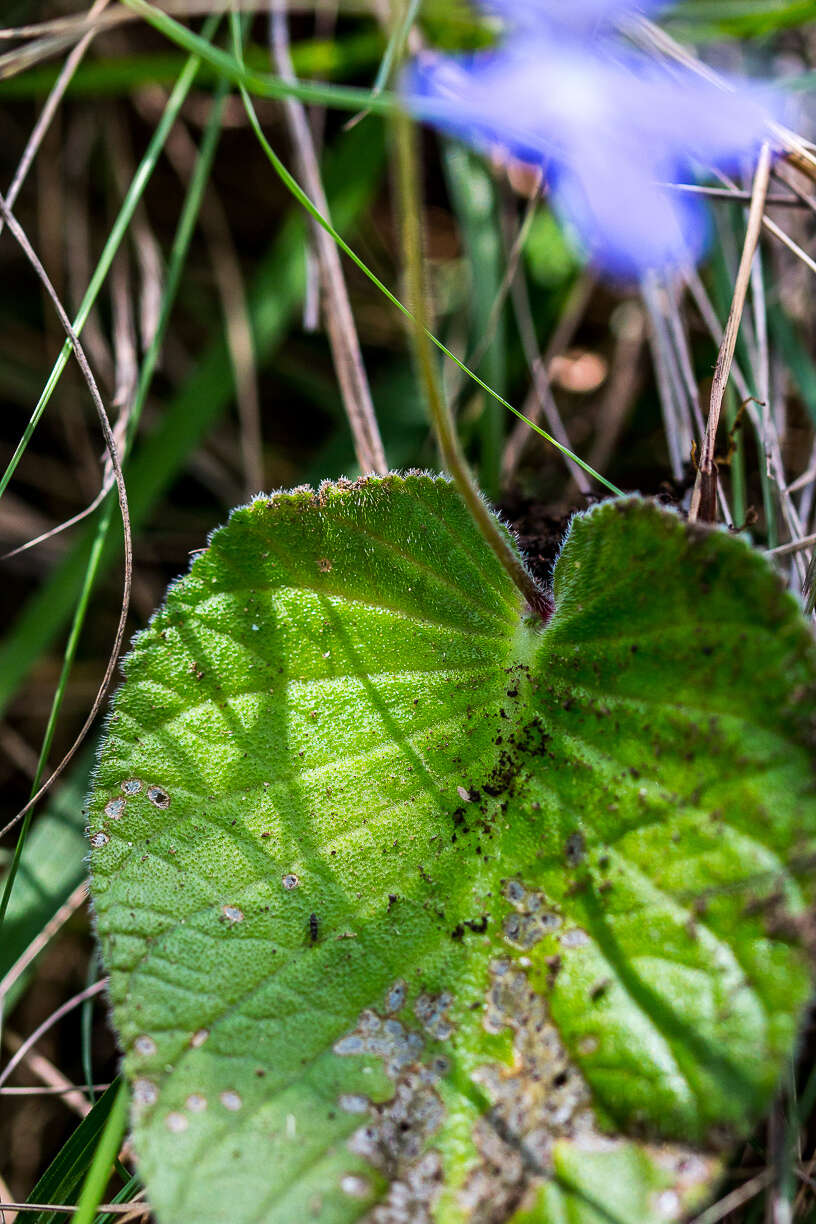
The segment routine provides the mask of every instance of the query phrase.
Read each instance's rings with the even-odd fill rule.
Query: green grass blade
[[[106,1091],[68,1139],[35,1186],[27,1200],[31,1203],[44,1203],[65,1204],[74,1203],[85,1176],[93,1162],[98,1143],[121,1092],[121,1082],[118,1078]],[[44,1211],[37,1213],[26,1213],[26,1224],[53,1224],[58,1220],[62,1221],[66,1217],[51,1211]]]
[[[97,1209],[103,1197],[126,1126],[129,1096],[126,1084],[122,1081],[119,1085],[114,1101],[95,1149],[94,1155],[83,1186],[73,1224],[92,1224]]]
[[[202,46],[199,37],[143,0],[122,0],[178,45],[193,51],[222,72],[239,87],[252,127],[268,158],[286,186],[319,225],[323,227],[366,276],[403,315],[410,319],[410,312],[341,237],[338,231],[325,219],[280,160],[265,138],[250,98],[250,93],[267,98],[295,97],[303,101],[353,110],[367,109],[391,114],[399,103],[393,96],[384,92],[374,96],[368,91],[344,87],[292,84],[271,76],[254,74],[245,69],[236,58],[210,45]],[[465,365],[437,338],[429,332],[429,339],[442,353],[498,403],[518,417],[615,495],[621,496],[623,492],[524,415]]]
[[[67,97],[96,98],[121,95],[149,85],[173,86],[184,65],[185,58],[176,52],[159,54],[134,54],[83,63],[76,72],[66,92]],[[359,31],[336,39],[314,39],[296,43],[292,48],[292,57],[297,74],[330,78],[354,74],[371,66],[382,52],[382,38],[378,31]],[[57,80],[59,67],[43,65],[0,81],[0,98],[7,100],[37,98],[47,94]],[[202,63],[197,79],[199,85],[209,87],[224,79],[224,74]],[[251,45],[247,49],[247,59],[251,67],[260,68],[268,63],[268,51]]]
[[[400,62],[407,39],[419,11],[421,0],[408,0],[402,18],[396,23],[386,46],[372,89],[372,94],[376,96],[386,88],[395,64]]]
[[[253,129],[271,164],[287,188],[309,214],[333,239],[343,251],[397,310],[410,321],[414,319],[410,311],[353,250],[336,229],[319,211],[271,147],[264,134],[248,92],[243,85],[238,85]],[[432,333],[426,330],[428,338],[442,354],[455,364],[457,368],[497,402],[527,424],[537,433],[615,495],[620,497],[623,492],[568,448],[564,447],[552,436],[528,418],[475,373]],[[130,5],[136,0],[125,0]]]
[[[143,158],[130,185],[72,325],[75,332],[79,335],[94,304],[114,258],[155,167],[163,146],[197,73],[200,62],[197,56],[191,56],[186,63],[170,96]],[[0,481],[0,497],[4,492],[57,385],[72,351],[71,342],[66,339],[21,439]],[[204,31],[211,35],[218,20],[211,18]]]
[[[111,1202],[116,1204],[130,1202],[134,1195],[141,1186],[141,1179],[138,1174],[133,1174],[126,1181],[122,1189],[112,1198]],[[116,1224],[114,1223],[122,1218],[116,1214],[109,1212],[104,1212],[97,1215],[95,1224]]]
[[[493,333],[476,368],[482,371],[487,383],[501,393],[504,389],[506,370],[504,314],[502,309],[493,325],[493,309],[500,292],[503,275],[503,256],[495,186],[482,159],[457,142],[445,141],[443,162],[450,195],[459,222],[470,279],[469,297],[472,329],[472,343],[478,345],[487,341],[491,327]],[[498,498],[504,429],[504,416],[496,399],[484,400],[480,427],[481,441],[479,471],[480,482],[486,494],[494,500]]]
[[[173,246],[158,324],[145,359],[131,410],[122,459],[126,458],[133,440],[163,342],[193,230],[212,164],[221,127],[227,84],[222,82],[213,104],[192,178],[185,199]],[[66,646],[59,679],[52,703],[31,790],[32,796],[38,789],[50,750],[99,569],[103,551],[117,507],[117,501],[112,489],[103,506]],[[1,930],[34,811],[33,806],[27,812],[17,840],[15,851],[0,900],[0,926]]]
[[[160,10],[142,0],[122,0],[125,4],[177,45],[200,58],[235,85],[246,88],[255,96],[273,99],[296,98],[304,102],[343,110],[358,111],[366,109],[380,113],[392,113],[400,104],[393,94],[383,92],[376,96],[366,89],[309,82],[290,83],[270,74],[254,72],[244,66],[233,56],[209,43]]]
[[[203,356],[168,406],[162,420],[128,465],[127,475],[131,520],[135,531],[145,523],[159,499],[188,461],[191,452],[228,407],[234,387],[226,344],[220,337]],[[81,589],[97,531],[89,527],[39,591],[29,599],[0,648],[0,710],[6,708],[33,665],[54,640],[71,615]],[[305,285],[302,252],[307,228],[299,210],[284,225],[258,270],[248,301],[257,361],[268,361],[281,343],[301,301]],[[360,129],[345,136],[341,149],[327,160],[327,188],[333,214],[341,225],[349,225],[370,201],[382,175],[383,149],[370,132]],[[113,563],[119,553],[119,545],[109,534],[102,549],[100,571]]]
[[[793,379],[812,423],[816,425],[816,365],[807,348],[790,319],[779,305],[768,304],[768,320],[771,333],[783,356],[785,364]]]
[[[94,753],[86,751],[67,781],[55,795],[32,831],[21,857],[16,887],[11,897],[0,942],[0,980],[2,980],[33,940],[41,933],[83,878],[86,846],[83,805],[88,791],[88,781]],[[13,1009],[27,978],[23,974],[3,996],[3,1005],[6,1015]]]

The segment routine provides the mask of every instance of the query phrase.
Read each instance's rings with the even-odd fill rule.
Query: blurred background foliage
[[[98,29],[74,69],[13,206],[69,314],[85,314],[82,338],[121,444],[129,439],[125,475],[133,523],[134,565],[128,636],[144,624],[173,579],[232,507],[258,492],[357,473],[354,449],[323,324],[318,277],[307,221],[260,149],[238,94],[145,23],[130,21]],[[705,302],[721,325],[727,316],[745,227],[745,198],[715,200],[716,243],[696,285],[615,291],[595,281],[536,192],[530,169],[426,133],[423,137],[426,249],[436,334],[495,390],[552,430],[555,409],[570,447],[618,486],[683,504],[695,477],[690,441],[699,441],[717,348]],[[43,542],[3,559],[0,659],[0,778],[5,826],[71,746],[91,707],[115,634],[122,596],[122,536],[113,493],[71,528],[49,534],[97,501],[109,475],[93,406],[77,366],[69,360],[30,436],[25,433],[64,341],[59,321],[18,245],[8,231],[0,236],[0,438],[3,449],[0,550],[5,555],[44,534]],[[813,270],[772,235],[765,239],[736,354],[747,393],[762,398],[792,491],[768,479],[764,438],[739,411],[740,388],[729,390],[722,473],[736,527],[748,526],[761,547],[791,540],[783,496],[793,498],[805,538],[813,530],[816,418]],[[62,1006],[97,982],[91,917],[84,902],[84,799],[98,725],[51,794],[0,843],[0,885],[19,845],[20,861],[0,937],[1,1065]],[[90,1086],[110,1084],[118,1062],[101,1001],[93,992],[44,1031],[0,1088],[0,1201],[75,1202],[112,1100]],[[604,491],[450,365],[443,372],[464,445],[490,498],[516,526],[535,566],[546,576],[567,516]],[[801,101],[800,129],[807,137],[816,62],[816,31],[811,0],[687,0],[663,16],[663,28],[718,67],[783,79]],[[371,270],[397,292],[402,282],[388,120],[313,107],[309,115],[334,222]],[[396,468],[438,466],[402,318],[350,261],[343,267],[389,465]],[[745,1203],[715,1220],[815,1219],[813,1092],[796,1090],[807,1079],[803,1065],[773,1119],[737,1157],[731,1190],[747,1184]],[[377,5],[352,12],[325,1],[291,16],[291,48],[297,76],[371,89],[388,46]],[[0,182],[9,190],[35,125],[78,40],[48,29],[0,41]],[[768,214],[805,252],[813,248],[813,183],[782,166],[772,184]],[[420,6],[415,34],[427,44],[452,48],[483,45],[491,36],[467,8],[438,0]],[[81,14],[73,0],[5,0],[0,20],[8,28]],[[287,165],[295,165],[282,105],[258,98],[255,106],[267,138]],[[246,62],[256,71],[270,72],[266,16],[247,19]],[[809,552],[798,548],[779,562],[793,587],[801,587]],[[107,1194],[136,1192],[126,1149]],[[223,21],[213,37],[229,46]]]

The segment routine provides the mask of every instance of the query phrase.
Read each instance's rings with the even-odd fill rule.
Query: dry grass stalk
[[[385,473],[388,469],[337,246],[332,237],[322,227],[312,224],[312,236],[320,267],[322,285],[326,298],[324,314],[336,371],[353,438],[358,463],[362,472]],[[323,217],[329,217],[328,201],[324,190],[313,137],[304,106],[299,101],[290,98],[283,104],[287,122],[304,188]],[[271,11],[272,46],[277,70],[284,81],[295,82],[289,46],[286,6],[277,0]]]
[[[752,263],[759,238],[769,182],[771,161],[770,146],[766,143],[762,147],[755,172],[751,206],[749,212],[745,239],[741,256],[731,305],[713,376],[708,421],[701,449],[697,478],[694,486],[689,513],[689,521],[714,522],[716,517],[717,471],[715,457],[716,437],[724,395],[730,372],[738,333],[751,276]]]

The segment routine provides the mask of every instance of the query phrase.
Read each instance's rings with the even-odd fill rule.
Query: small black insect
[[[317,942],[319,929],[319,923],[316,913],[312,912],[309,916],[308,922],[310,939],[313,944]]]

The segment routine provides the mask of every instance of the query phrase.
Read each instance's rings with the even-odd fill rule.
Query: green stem
[[[401,207],[402,244],[406,275],[406,285],[413,321],[413,340],[420,376],[424,387],[429,413],[443,462],[485,540],[529,605],[546,623],[552,615],[554,607],[550,596],[539,587],[524,565],[481,495],[461,448],[454,423],[441,389],[428,332],[421,224],[421,201],[418,182],[415,128],[407,115],[398,115],[395,121],[398,189]]]

